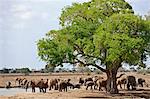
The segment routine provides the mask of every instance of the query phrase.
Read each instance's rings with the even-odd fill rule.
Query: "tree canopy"
[[[62,9],[62,13],[60,17],[60,24],[62,28],[58,30],[50,30],[46,35],[46,37],[38,41],[37,45],[38,47],[38,54],[42,60],[49,64],[54,64],[50,66],[58,66],[63,64],[61,63],[68,63],[75,64],[79,63],[85,66],[91,65],[96,67],[102,71],[108,74],[112,74],[108,71],[114,70],[117,72],[118,68],[121,67],[123,62],[133,65],[145,66],[142,61],[146,59],[146,55],[149,51],[149,46],[150,40],[149,42],[150,32],[150,22],[141,18],[141,17],[134,15],[134,12],[129,4],[123,0],[90,0],[92,1],[81,3],[75,3]]]

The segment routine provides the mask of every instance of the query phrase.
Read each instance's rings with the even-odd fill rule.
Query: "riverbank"
[[[76,90],[70,90],[67,92],[50,91],[46,93],[42,93],[36,92],[38,93],[25,92],[19,93],[15,95],[4,96],[0,96],[0,99],[101,99],[99,98],[104,99],[150,99],[150,89],[144,90],[140,89],[142,90],[134,91],[120,91],[120,93],[119,94],[111,95],[107,93],[104,91],[92,90],[94,91],[90,90],[80,89],[79,90],[75,89]]]
[[[119,91],[120,93],[116,95],[112,95],[108,94],[104,91],[92,90],[86,90],[85,86],[81,86],[83,87],[80,89],[69,89],[68,92],[60,92],[57,90],[48,91],[47,93],[40,93],[38,89],[37,88],[36,93],[32,93],[31,90],[31,88],[28,89],[28,92],[25,92],[25,89],[17,88],[17,90],[14,89],[16,88],[10,88],[10,90],[0,89],[0,94],[1,92],[0,99],[96,99],[100,98],[105,99],[103,98],[110,99],[127,99],[141,99],[142,97],[148,99],[150,99],[150,87],[148,88],[144,86],[145,87],[140,87],[135,91],[130,91],[118,89],[121,91]],[[95,76],[95,74],[87,75],[88,74],[76,73],[58,73],[56,74],[34,74],[26,75],[26,76],[22,74],[15,76],[17,75],[7,75],[9,74],[4,75],[0,75],[0,86],[4,87],[7,81],[8,83],[8,81],[12,82],[12,86],[16,87],[15,79],[19,77],[20,78],[25,78],[29,80],[40,80],[41,78],[44,79],[54,79],[52,78],[66,79],[70,78],[72,83],[78,83],[79,77],[83,77],[83,78]],[[125,76],[130,75],[132,75],[136,77],[137,78],[141,78],[145,79],[148,84],[150,84],[150,75],[148,74],[146,74],[146,75],[128,72],[129,73],[125,73]],[[107,76],[104,74],[97,74],[97,76],[101,76],[105,78]],[[120,74],[119,72],[118,75]],[[15,93],[12,93],[13,92]]]

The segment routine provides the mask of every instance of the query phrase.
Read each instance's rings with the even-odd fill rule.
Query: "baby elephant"
[[[146,83],[145,80],[141,78],[138,78],[138,85],[142,87],[143,87],[143,83],[147,84]]]
[[[92,81],[88,81],[86,84],[87,87],[86,88],[87,91],[89,86],[90,86],[92,91],[93,89],[93,87],[95,83]]]
[[[8,88],[6,89],[11,88],[11,82],[10,81],[6,83],[6,88]]]

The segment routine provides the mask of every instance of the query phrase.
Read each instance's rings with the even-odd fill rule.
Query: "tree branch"
[[[90,66],[91,65],[99,69],[103,72],[107,72],[105,71],[107,70],[95,64],[91,63],[87,63],[87,64],[78,59],[75,59],[80,63],[81,63],[86,66]]]
[[[78,54],[76,56],[81,54],[83,56],[92,58],[96,58],[102,60],[102,58],[98,57],[96,57],[92,55],[85,54],[81,48],[76,44],[74,44],[74,48],[78,51]]]
[[[102,60],[101,58],[90,55],[85,54],[81,48],[76,44],[75,43],[74,47],[78,52],[79,53],[75,56],[82,54],[80,55],[87,57],[96,58]],[[93,66],[99,69],[103,72],[106,72],[106,70],[99,66],[95,64],[91,63],[86,64],[86,63],[83,62],[78,59],[76,59],[77,61],[85,65],[86,66],[92,65]]]

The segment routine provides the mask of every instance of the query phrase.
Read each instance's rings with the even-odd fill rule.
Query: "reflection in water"
[[[21,88],[12,88],[8,89],[4,88],[0,88],[0,96],[6,96],[11,95],[15,95],[19,93],[23,93],[27,91],[26,90]],[[31,88],[29,88],[27,92],[30,93],[31,93]],[[36,92],[40,92],[39,91],[36,87]]]

